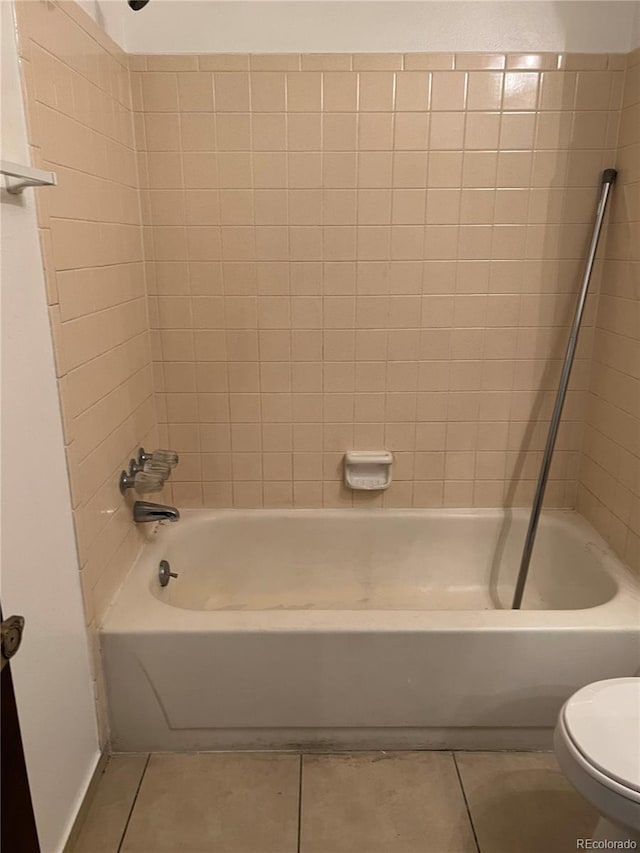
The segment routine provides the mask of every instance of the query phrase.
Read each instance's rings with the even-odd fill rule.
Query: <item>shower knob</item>
[[[133,485],[136,492],[141,495],[161,491],[164,485],[165,478],[159,473],[145,471],[134,474],[134,481]]]
[[[141,447],[138,454],[138,462],[141,467],[150,462],[166,464],[171,468],[176,467],[179,461],[179,456],[177,452],[169,449],[155,449],[152,453],[148,453]]]

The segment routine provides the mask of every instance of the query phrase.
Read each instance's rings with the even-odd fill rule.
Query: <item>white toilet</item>
[[[577,691],[564,705],[560,713],[554,736],[554,746],[557,759],[564,774],[573,785],[602,815],[594,835],[594,839],[616,841],[636,841],[628,847],[640,846],[640,677],[627,677],[595,682]]]

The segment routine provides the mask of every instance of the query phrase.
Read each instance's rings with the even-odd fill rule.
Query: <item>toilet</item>
[[[554,735],[554,748],[560,768],[579,793],[599,811],[601,818],[594,834],[594,839],[624,842],[632,849],[640,845],[640,677],[625,677],[596,682],[583,687],[570,697],[561,709]]]

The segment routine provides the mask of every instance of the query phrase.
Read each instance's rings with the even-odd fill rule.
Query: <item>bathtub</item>
[[[156,524],[103,621],[101,638],[113,747],[120,751],[235,749],[549,748],[557,713],[568,696],[582,685],[600,679],[634,674],[640,664],[640,599],[637,580],[584,519],[574,512],[551,511],[543,513],[522,611],[509,610],[528,516],[522,511],[402,510],[195,511],[186,511],[178,524]],[[178,575],[165,588],[159,585],[158,564],[164,558]]]

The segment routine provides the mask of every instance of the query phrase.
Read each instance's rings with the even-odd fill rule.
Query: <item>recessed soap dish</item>
[[[348,451],[344,457],[344,471],[345,485],[354,490],[383,490],[389,487],[392,481],[391,470],[393,459],[392,453],[387,451]]]

